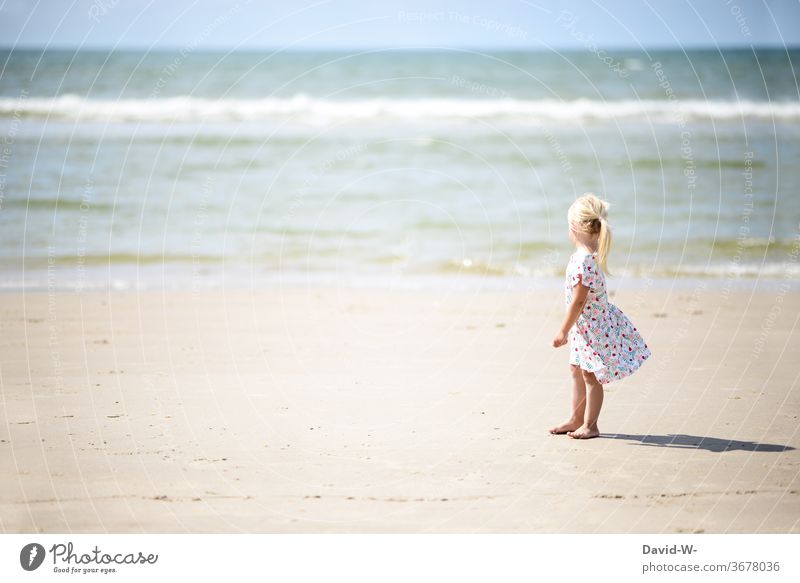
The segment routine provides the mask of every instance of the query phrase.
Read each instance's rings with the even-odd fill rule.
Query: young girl
[[[556,348],[566,344],[569,336],[570,366],[573,383],[572,400],[572,415],[568,421],[549,430],[553,434],[567,434],[573,438],[587,439],[600,436],[597,423],[603,400],[603,385],[623,378],[633,373],[651,354],[641,335],[620,309],[608,301],[604,273],[608,272],[606,264],[611,242],[611,234],[607,219],[608,203],[590,193],[574,201],[569,209],[568,214],[570,240],[577,250],[571,257],[566,272],[565,292],[567,308],[565,318],[552,343]]]

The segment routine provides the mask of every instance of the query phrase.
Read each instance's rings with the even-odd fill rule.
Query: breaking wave
[[[637,100],[602,101],[581,99],[568,101],[546,100],[427,98],[413,99],[381,98],[352,100],[323,99],[302,95],[286,98],[273,97],[258,99],[210,99],[191,97],[146,99],[95,100],[73,95],[65,95],[55,98],[0,99],[0,117],[30,117],[113,122],[136,121],[217,121],[262,120],[291,118],[295,121],[325,122],[330,121],[388,119],[483,119],[487,120],[506,119],[517,121],[615,120],[620,119],[645,120],[660,123],[683,119],[733,120],[753,119],[800,122],[800,101],[771,102],[767,101]]]

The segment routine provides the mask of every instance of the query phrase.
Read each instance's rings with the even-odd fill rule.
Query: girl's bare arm
[[[568,306],[561,326],[553,340],[553,346],[558,347],[566,344],[569,331],[577,320],[583,308],[588,296],[589,288],[581,283],[577,283],[573,288],[572,301]]]

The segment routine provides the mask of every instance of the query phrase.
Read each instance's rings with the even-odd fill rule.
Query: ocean
[[[573,198],[590,191],[608,200],[614,239],[609,265],[613,278],[673,282],[689,278],[800,281],[800,93],[797,76],[798,50],[651,51],[486,53],[466,50],[373,50],[354,52],[212,52],[186,49],[171,51],[0,51],[0,285],[3,289],[187,287],[272,284],[285,281],[400,286],[438,285],[522,287],[562,275],[572,249],[567,238],[566,211]]]

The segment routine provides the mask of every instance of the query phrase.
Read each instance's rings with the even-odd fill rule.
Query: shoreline
[[[0,273],[0,293],[31,293],[52,291],[62,293],[181,291],[267,291],[284,288],[352,289],[442,291],[492,291],[561,290],[564,276],[550,273],[531,276],[516,275],[450,274],[389,274],[376,272],[363,274],[310,271],[255,272],[245,269],[201,269],[195,273],[185,266],[164,266],[141,268],[130,266],[117,266],[114,270],[94,268],[89,275],[77,270],[49,272],[44,269]],[[776,291],[782,289],[800,293],[800,279],[789,275],[738,275],[731,273],[724,275],[663,275],[651,276],[620,274],[618,268],[612,276],[606,276],[609,290],[674,289],[686,290],[698,288],[736,292]]]

